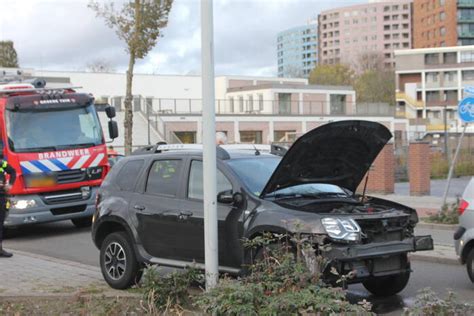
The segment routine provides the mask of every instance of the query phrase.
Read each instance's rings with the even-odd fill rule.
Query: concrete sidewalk
[[[84,294],[97,294],[114,297],[121,296],[130,296],[131,294],[126,291],[117,291],[110,288],[104,281],[100,271],[97,267],[85,265],[79,263],[57,259],[19,251],[12,251],[15,255],[11,258],[0,258],[0,297],[35,296],[62,296]]]

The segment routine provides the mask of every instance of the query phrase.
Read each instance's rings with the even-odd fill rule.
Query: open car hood
[[[391,132],[383,125],[375,122],[350,120],[330,123],[314,129],[300,137],[291,147],[284,156],[261,193],[261,197],[280,189],[306,183],[324,183],[337,185],[354,192],[360,183],[379,153],[392,136]]]

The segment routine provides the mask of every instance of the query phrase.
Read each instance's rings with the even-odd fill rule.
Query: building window
[[[440,101],[439,96],[439,92],[437,91],[427,91],[426,94],[426,101],[429,102],[438,102]]]
[[[451,102],[457,102],[458,100],[458,95],[457,90],[449,90],[444,92],[444,97],[446,101]]]
[[[439,30],[439,33],[441,36],[445,36],[446,32],[446,28],[445,27],[441,27]]]
[[[262,131],[240,131],[240,139],[241,143],[247,143],[262,144]]]
[[[259,111],[263,111],[264,107],[263,94],[258,94],[258,107]]]
[[[473,80],[474,82],[474,70],[467,70],[462,72],[462,80]]]
[[[439,16],[439,20],[442,21],[444,21],[446,17],[446,13],[443,11],[441,12],[440,12]]]
[[[230,97],[229,100],[229,109],[230,113],[234,113],[234,97]]]
[[[333,115],[342,115],[346,113],[346,95],[337,95],[334,94],[330,95],[330,114]]]
[[[429,54],[425,54],[425,64],[430,65],[440,64],[439,63],[439,54],[437,53],[433,53]]]
[[[461,54],[460,58],[462,63],[465,62],[474,62],[474,51],[469,51],[465,52],[461,52]]]
[[[196,132],[180,131],[176,132],[174,132],[175,136],[184,144],[192,144],[196,143]]]
[[[274,141],[277,142],[292,142],[296,140],[296,130],[282,130],[280,131],[274,131]]]
[[[238,97],[239,101],[239,112],[242,112],[240,113],[244,112],[244,101],[243,96],[240,96]]]
[[[453,64],[457,63],[457,53],[453,52],[449,52],[451,53],[445,53],[443,54],[444,64]]]
[[[254,110],[253,105],[253,95],[249,94],[248,97],[248,108],[247,110],[249,111],[253,111]]]
[[[444,78],[445,82],[452,82],[450,83],[457,81],[457,72],[455,71],[450,71],[448,72],[444,72]]]
[[[439,81],[439,73],[435,72],[430,72],[432,73],[426,73],[426,82],[429,83],[435,83]]]

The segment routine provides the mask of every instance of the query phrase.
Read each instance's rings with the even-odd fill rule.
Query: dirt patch
[[[145,312],[141,306],[141,297],[120,297],[112,298],[104,296],[100,297],[89,295],[81,295],[83,296],[63,297],[14,297],[8,298],[6,297],[0,298],[0,315],[12,316],[61,315],[105,315],[109,316],[128,315],[132,316],[137,315],[144,315]]]

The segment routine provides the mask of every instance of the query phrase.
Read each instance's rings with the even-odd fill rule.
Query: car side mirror
[[[114,139],[118,137],[118,126],[116,121],[110,120],[108,123],[109,137],[110,139]]]
[[[233,192],[229,190],[227,191],[223,191],[218,193],[217,198],[217,202],[225,204],[230,204],[234,202],[234,197],[232,193]]]
[[[107,106],[105,109],[106,114],[109,119],[111,119],[115,117],[116,116],[116,112],[115,107],[111,106]]]

